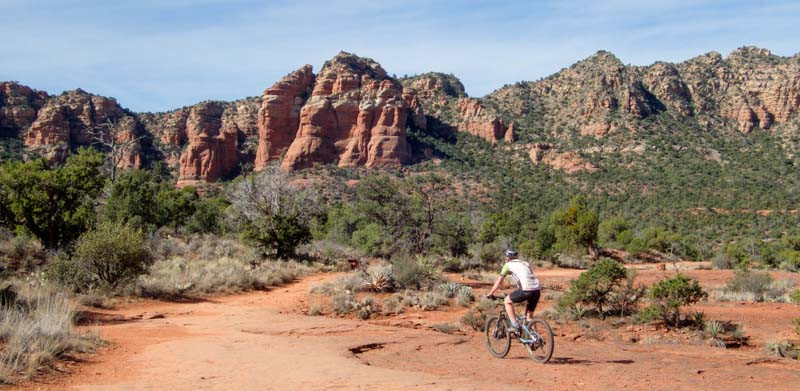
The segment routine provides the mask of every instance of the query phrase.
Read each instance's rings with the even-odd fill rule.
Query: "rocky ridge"
[[[566,133],[569,128],[579,129],[580,134],[601,137],[616,130],[636,131],[637,120],[665,112],[678,116],[692,117],[705,128],[726,129],[731,128],[747,134],[757,128],[767,130],[777,123],[784,123],[795,117],[800,106],[800,55],[789,57],[776,56],[767,50],[744,46],[724,58],[714,51],[677,64],[658,62],[649,66],[626,66],[611,53],[601,51],[590,57],[541,81],[519,83],[504,87],[488,95],[486,99],[495,109],[512,117],[530,118],[554,133]]]
[[[714,51],[677,64],[658,62],[646,67],[625,65],[611,53],[601,51],[543,80],[505,86],[482,98],[469,97],[457,77],[436,72],[395,80],[375,61],[341,51],[315,74],[310,64],[294,71],[264,91],[262,96],[230,102],[205,102],[164,113],[133,113],[121,107],[115,100],[74,89],[54,97],[14,82],[0,82],[0,137],[20,140],[27,154],[39,154],[51,160],[61,160],[78,146],[95,144],[91,132],[111,120],[121,127],[120,141],[137,140],[137,145],[123,158],[122,166],[135,168],[151,160],[164,160],[180,178],[180,185],[200,184],[263,168],[277,160],[286,171],[333,163],[342,167],[375,167],[400,165],[414,160],[405,131],[409,127],[429,131],[466,132],[493,143],[514,143],[521,135],[525,139],[513,149],[524,148],[533,164],[546,164],[569,173],[598,169],[569,149],[571,133],[598,139],[611,136],[622,137],[647,125],[643,120],[661,114],[694,121],[696,128],[720,133],[765,131],[795,137],[800,131],[800,55],[781,57],[764,50],[745,46],[724,57]]]

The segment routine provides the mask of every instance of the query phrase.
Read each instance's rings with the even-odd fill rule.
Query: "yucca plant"
[[[706,322],[705,327],[705,333],[710,337],[715,339],[724,331],[722,323],[716,320],[711,320]]]
[[[471,287],[465,286],[461,286],[458,291],[456,295],[456,303],[461,306],[465,307],[469,307],[475,298],[473,293]]]
[[[463,285],[453,282],[449,281],[439,285],[437,289],[444,293],[447,298],[452,298],[456,296],[459,292]]]
[[[379,266],[374,266],[367,269],[363,274],[364,283],[367,289],[374,292],[390,292],[394,291],[396,285],[393,271],[391,265],[383,265]]]

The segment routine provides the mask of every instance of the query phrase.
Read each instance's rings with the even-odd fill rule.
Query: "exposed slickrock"
[[[301,110],[298,132],[290,146],[282,163],[282,169],[291,170],[309,167],[319,163],[336,163],[342,167],[364,166],[371,167],[402,164],[407,161],[410,153],[406,138],[406,126],[411,115],[416,112],[416,108],[410,107],[408,102],[415,103],[410,90],[404,98],[401,84],[388,76],[383,68],[371,59],[361,58],[345,52],[341,52],[323,66],[315,81],[311,96]]]
[[[307,65],[284,77],[264,92],[261,101],[261,105],[258,115],[258,149],[255,162],[255,169],[260,170],[266,167],[270,162],[279,158],[289,147],[296,136],[300,121],[300,111],[308,96],[314,80],[314,76],[311,65]]]

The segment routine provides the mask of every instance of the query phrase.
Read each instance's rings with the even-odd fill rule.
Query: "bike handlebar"
[[[490,300],[501,300],[505,299],[506,296],[504,295],[487,295],[486,298]]]

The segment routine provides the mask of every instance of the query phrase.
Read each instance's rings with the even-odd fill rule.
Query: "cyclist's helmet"
[[[505,256],[508,257],[515,257],[518,255],[516,251],[512,249],[506,249],[504,253]]]

